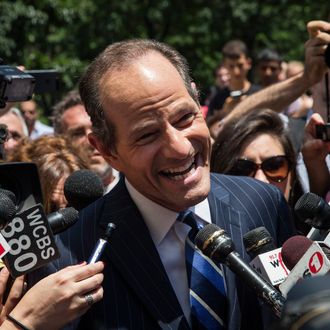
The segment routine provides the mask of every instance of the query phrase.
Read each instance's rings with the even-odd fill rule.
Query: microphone
[[[294,267],[296,265],[306,252],[313,242],[312,240],[304,236],[300,235],[297,235],[290,238],[283,244],[282,249],[282,258],[287,268],[291,271]]]
[[[244,280],[246,284],[252,288],[263,301],[269,305],[278,317],[281,315],[284,299],[280,292],[259,276],[239,255],[235,250],[234,244],[230,237],[226,234],[224,230],[213,224],[208,224],[198,232],[195,239],[195,243],[202,253],[217,263],[223,263],[229,267],[239,278]]]
[[[89,170],[84,169],[73,172],[66,180],[64,186],[64,194],[68,202],[68,205],[73,207],[78,210],[80,210],[84,208],[98,199],[103,196],[104,191],[104,187],[101,178],[95,173]]]
[[[101,259],[106,247],[110,245],[109,242],[110,237],[112,233],[116,228],[116,225],[113,223],[108,223],[104,236],[105,237],[102,237],[97,241],[95,246],[89,259],[88,260],[88,264],[96,263],[97,262]]]
[[[3,189],[0,189],[0,229],[3,229],[14,217],[16,213],[16,199],[15,195],[11,191]]]
[[[280,284],[279,288],[283,295],[286,296],[292,287],[301,280],[307,278],[327,274],[330,270],[330,263],[329,259],[330,253],[330,249],[328,245],[323,242],[313,242],[303,236],[293,237],[286,242],[285,242],[282,248],[283,260],[285,257],[288,267],[293,267],[289,275],[284,282]]]
[[[265,227],[258,227],[250,231],[243,236],[243,241],[245,248],[251,259],[253,259],[259,255],[270,251],[274,249],[276,249],[273,239],[268,231]]]
[[[328,244],[330,244],[330,237],[329,233],[330,229],[330,206],[319,196],[313,193],[306,193],[300,197],[295,206],[294,210],[299,220],[300,220],[313,227],[312,228],[307,235],[307,237],[314,241],[324,241]]]
[[[287,276],[288,276],[289,272],[282,260],[281,248],[276,248],[273,239],[268,231],[265,227],[259,227],[250,231],[243,236],[243,242],[246,250],[252,259],[250,265],[254,269],[267,281],[274,286],[275,286],[283,282]]]
[[[301,196],[295,205],[294,209],[295,213],[298,217],[300,219],[306,223],[318,229],[325,230],[330,229],[330,207],[326,201],[319,196],[313,193],[306,193]]]
[[[47,217],[48,222],[54,235],[58,234],[64,231],[76,223],[79,218],[78,215],[79,214],[77,210],[76,209],[72,207],[68,207],[68,208],[61,209],[55,212],[48,214]]]
[[[46,216],[41,204],[38,204],[16,215],[1,232],[11,248],[7,254],[3,258],[9,271],[14,278],[27,273],[44,265],[60,256],[57,246],[55,242],[54,235],[59,233],[65,230],[72,225],[78,220],[78,211],[71,207],[57,211]]]

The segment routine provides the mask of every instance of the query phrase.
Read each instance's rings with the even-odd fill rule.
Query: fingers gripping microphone
[[[282,314],[281,313],[284,301],[284,297],[276,289],[263,279],[243,260],[235,250],[234,244],[230,237],[226,234],[224,230],[213,224],[208,224],[201,230],[200,230],[195,239],[195,243],[202,253],[217,263],[224,263],[240,278],[244,280],[246,284],[252,288],[262,300],[270,306],[278,317]]]
[[[84,208],[95,201],[99,198],[103,196],[104,191],[104,187],[102,181],[99,176],[95,173],[89,170],[78,170],[73,173],[69,176],[65,182],[64,187],[64,194],[68,202],[69,206],[71,206],[78,210],[80,210]]]

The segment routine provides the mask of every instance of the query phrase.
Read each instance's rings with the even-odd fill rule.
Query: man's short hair
[[[75,106],[78,105],[82,105],[83,103],[80,96],[78,91],[76,90],[72,90],[59,102],[53,107],[52,118],[53,123],[54,131],[57,134],[61,134],[65,133],[63,128],[62,121],[62,116],[64,112],[70,108]]]
[[[80,94],[88,114],[90,115],[92,123],[92,130],[95,135],[101,138],[105,145],[109,148],[115,150],[115,128],[113,124],[105,118],[103,106],[100,96],[100,81],[104,75],[109,73],[109,71],[121,69],[140,58],[152,52],[157,52],[166,58],[176,69],[183,80],[187,90],[196,103],[198,103],[198,94],[196,90],[192,88],[191,84],[192,80],[189,74],[189,70],[188,65],[184,57],[171,47],[163,43],[153,40],[133,39],[115,43],[107,47],[90,65],[80,81],[79,88]]]
[[[248,51],[248,49],[246,45],[243,41],[239,40],[231,40],[224,45],[222,49],[222,53],[224,58],[234,59],[238,59],[239,58],[243,55],[245,55],[245,57],[248,57],[249,56]]]
[[[257,57],[257,61],[258,63],[267,61],[267,62],[271,61],[275,61],[279,63],[283,62],[282,61],[282,58],[277,51],[271,49],[265,48],[258,53]]]

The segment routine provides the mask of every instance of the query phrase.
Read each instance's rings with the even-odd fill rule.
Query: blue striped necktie
[[[194,239],[200,226],[197,215],[190,211],[180,213],[177,220],[187,224],[192,227],[188,234],[185,244],[186,265],[190,298],[192,329],[226,329],[226,317],[227,311],[226,294],[222,272],[211,260],[203,255],[200,251],[195,248]]]

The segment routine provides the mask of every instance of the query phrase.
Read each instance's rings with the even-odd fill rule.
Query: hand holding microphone
[[[14,309],[9,312],[10,318],[5,321],[3,325],[5,327],[10,325],[17,325],[17,322],[22,323],[27,329],[42,330],[46,329],[51,330],[56,330],[61,328],[70,322],[84,314],[93,304],[101,300],[103,296],[103,289],[101,285],[104,277],[102,273],[104,265],[101,261],[93,264],[81,264],[67,267],[57,272],[46,277],[33,286],[24,296]]]

